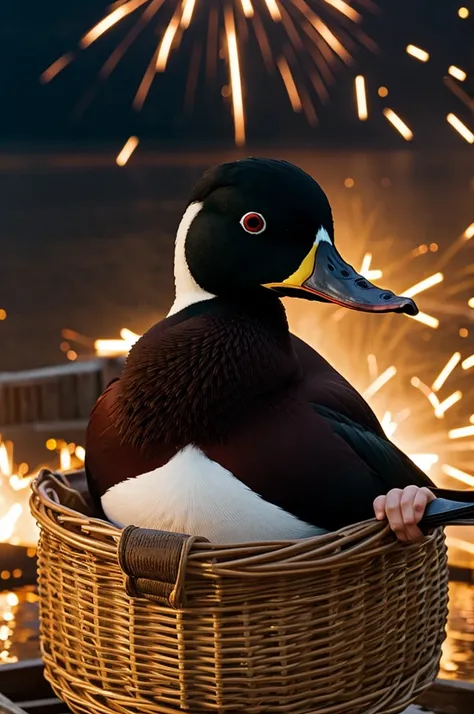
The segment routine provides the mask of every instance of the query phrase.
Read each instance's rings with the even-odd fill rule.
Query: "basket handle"
[[[118,549],[119,565],[126,576],[126,589],[129,596],[135,598],[143,598],[178,609],[184,606],[185,600],[184,588],[187,559],[194,542],[208,542],[205,538],[129,526],[122,531]]]

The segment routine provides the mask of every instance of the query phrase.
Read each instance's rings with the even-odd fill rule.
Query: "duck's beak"
[[[418,309],[414,301],[410,298],[396,295],[391,291],[382,289],[371,283],[359,273],[342,258],[332,242],[325,240],[315,244],[297,271],[282,283],[266,285],[282,295],[300,297],[334,303],[351,309],[368,312],[400,312],[413,316],[418,313]]]

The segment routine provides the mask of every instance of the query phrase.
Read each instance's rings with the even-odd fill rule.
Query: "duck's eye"
[[[249,233],[254,234],[259,234],[263,232],[266,228],[266,222],[264,218],[260,213],[254,212],[247,212],[242,218],[240,222],[244,230]]]

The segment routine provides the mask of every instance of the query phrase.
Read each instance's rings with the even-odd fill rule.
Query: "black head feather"
[[[302,170],[288,162],[269,159],[249,158],[240,161],[223,164],[209,169],[194,188],[189,203],[201,202],[202,208],[194,220],[187,236],[185,254],[191,274],[201,288],[216,295],[227,296],[249,291],[263,284],[281,282],[296,270],[310,250],[319,229],[324,228],[332,239],[334,234],[331,208],[325,193],[314,179]],[[266,229],[258,235],[249,234],[242,227],[240,219],[249,212],[257,212],[265,218]]]

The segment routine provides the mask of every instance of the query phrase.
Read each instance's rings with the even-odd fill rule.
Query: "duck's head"
[[[172,311],[176,312],[191,303],[215,296],[237,298],[262,286],[281,295],[335,303],[352,309],[370,312],[403,312],[414,316],[419,311],[412,300],[375,286],[345,262],[335,247],[332,211],[325,193],[314,179],[297,167],[287,162],[260,158],[251,158],[214,167],[207,171],[195,187],[178,232],[175,257],[176,301]]]

